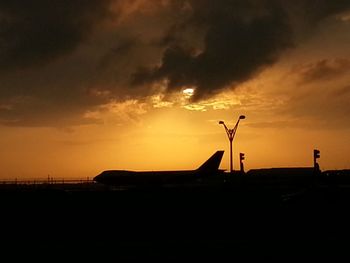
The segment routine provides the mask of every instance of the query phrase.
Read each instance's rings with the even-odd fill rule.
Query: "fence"
[[[63,178],[60,179],[56,178],[48,178],[46,179],[30,179],[26,180],[22,179],[21,180],[15,179],[8,179],[0,180],[0,185],[44,185],[51,184],[49,185],[66,184],[88,184],[95,183],[92,179],[86,178],[82,179],[76,178],[71,179]]]

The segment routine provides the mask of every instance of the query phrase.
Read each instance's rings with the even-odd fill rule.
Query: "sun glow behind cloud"
[[[186,98],[190,98],[194,95],[195,89],[193,88],[187,88],[183,90],[183,94],[184,94]]]
[[[181,91],[170,98],[161,94],[140,100],[112,101],[85,113],[84,117],[93,121],[94,124],[72,127],[71,131],[47,129],[30,131],[18,128],[16,133],[10,127],[2,131],[1,143],[6,148],[8,143],[12,142],[12,150],[1,153],[0,157],[4,163],[4,170],[13,171],[2,177],[45,177],[49,174],[54,177],[91,177],[106,169],[157,170],[182,169],[191,169],[196,167],[216,150],[221,149],[226,150],[221,168],[228,169],[228,145],[226,134],[217,121],[224,120],[231,128],[240,114],[246,115],[247,119],[241,122],[234,143],[234,162],[237,169],[239,151],[246,153],[246,169],[261,167],[286,166],[306,166],[311,165],[310,153],[315,145],[328,151],[322,154],[321,167],[338,168],[345,167],[348,161],[345,156],[336,156],[336,150],[347,147],[347,132],[338,132],[336,136],[344,141],[339,144],[329,140],[329,134],[325,131],[321,133],[315,129],[305,130],[310,121],[278,115],[280,111],[288,105],[288,100],[281,99],[276,95],[271,97],[269,92],[261,92],[259,85],[264,78],[265,85],[271,85],[270,91],[275,80],[265,78],[263,74],[260,79],[247,84],[234,92],[225,92],[214,98],[194,104]],[[16,143],[16,134],[26,139],[27,143]],[[21,159],[21,169],[13,167],[17,166],[14,157]],[[190,105],[201,107],[191,111]],[[40,140],[40,147],[33,146]],[[338,162],[338,166],[331,165],[332,162]]]
[[[236,165],[238,151],[246,152],[246,169],[270,166],[310,166],[310,153],[315,146],[321,149],[321,168],[349,168],[350,100],[349,3],[345,1],[309,0],[290,7],[288,1],[275,1],[272,7],[269,0],[255,6],[256,1],[234,0],[219,1],[212,6],[212,1],[91,0],[87,5],[58,3],[66,15],[57,14],[51,3],[27,0],[33,8],[23,8],[24,3],[0,4],[0,11],[5,33],[0,41],[5,49],[0,54],[0,120],[1,166],[5,177],[42,176],[49,174],[91,176],[103,169],[173,169],[192,168],[204,160],[215,150],[228,148],[226,135],[217,122],[223,119],[231,128],[241,113],[248,117],[240,124],[234,144]],[[228,157],[225,153],[222,167],[227,168]],[[318,9],[312,8],[315,2],[320,3]],[[70,16],[72,10],[78,11],[74,17]],[[304,15],[303,10],[309,10],[310,14]],[[264,12],[258,9],[264,5]]]

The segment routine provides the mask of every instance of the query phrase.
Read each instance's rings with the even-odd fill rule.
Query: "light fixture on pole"
[[[230,144],[230,173],[234,172],[233,171],[233,161],[232,144],[233,140],[237,130],[238,125],[241,119],[245,119],[245,117],[244,115],[240,115],[238,119],[236,124],[235,125],[233,129],[228,129],[224,121],[220,121],[219,124],[222,124],[224,127],[228,137]]]

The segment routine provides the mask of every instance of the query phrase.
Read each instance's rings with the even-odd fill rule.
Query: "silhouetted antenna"
[[[314,149],[313,154],[314,168],[315,172],[318,172],[316,173],[320,172],[319,164],[317,163],[317,159],[321,158],[320,157],[320,151],[316,149]]]
[[[244,165],[243,160],[245,160],[245,154],[244,153],[240,153],[239,155],[240,163],[240,171],[243,175],[244,173]]]
[[[246,117],[243,115],[240,115],[236,124],[233,129],[228,129],[224,122],[225,121],[219,121],[219,124],[222,124],[224,127],[228,137],[230,144],[230,173],[234,172],[233,171],[233,165],[232,142],[236,133],[238,125],[241,119],[245,119]]]

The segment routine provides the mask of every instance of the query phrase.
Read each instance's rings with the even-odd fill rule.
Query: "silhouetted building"
[[[303,167],[299,168],[298,167],[294,168],[274,168],[254,169],[250,170],[246,173],[248,177],[249,176],[263,176],[267,177],[276,176],[282,177],[299,176],[313,176],[314,174],[314,168],[312,167]]]

